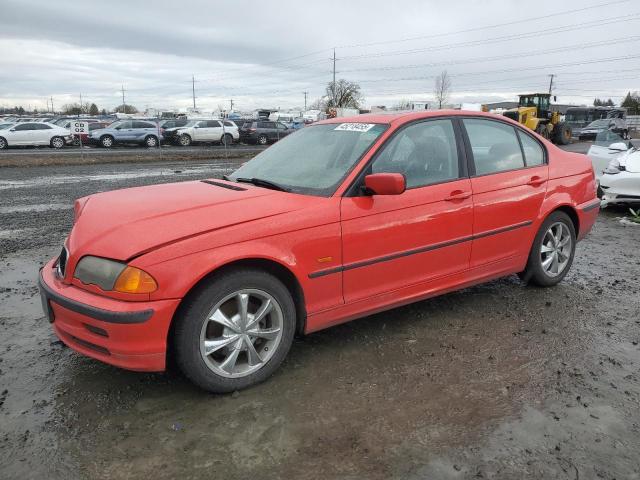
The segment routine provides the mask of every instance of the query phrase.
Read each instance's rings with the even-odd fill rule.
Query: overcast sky
[[[595,96],[611,98],[618,103],[628,90],[640,90],[640,5],[638,1],[581,0],[577,1],[538,0],[534,2],[498,0],[456,1],[389,0],[343,1],[284,1],[122,1],[0,0],[0,106],[29,105],[44,110],[51,95],[56,108],[80,98],[108,109],[122,103],[122,85],[127,103],[143,108],[184,109],[192,105],[191,77],[195,75],[196,103],[202,109],[228,108],[231,98],[237,110],[248,111],[258,107],[300,108],[307,90],[309,102],[321,96],[332,75],[332,53],[336,46],[337,77],[359,82],[367,105],[394,105],[400,100],[433,100],[434,77],[445,68],[452,77],[452,103],[514,100],[517,93],[548,90],[550,73],[556,75],[554,92],[561,103],[591,104]]]

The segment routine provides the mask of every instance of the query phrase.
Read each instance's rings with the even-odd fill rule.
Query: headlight
[[[154,278],[146,272],[140,269],[133,267],[121,262],[93,256],[84,256],[75,268],[74,277],[85,284],[92,284],[96,285],[105,291],[114,291],[124,293],[151,293],[157,289],[157,284]]]
[[[620,163],[619,159],[612,159],[609,163],[607,167],[604,171],[604,173],[609,174],[617,174],[621,172],[626,170],[626,167]]]

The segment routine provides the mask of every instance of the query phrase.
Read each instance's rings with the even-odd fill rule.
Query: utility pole
[[[55,113],[53,101],[52,95],[50,98],[51,100],[51,112],[54,113]]]
[[[554,74],[550,74],[549,77],[550,77],[549,90],[549,94],[553,93],[552,92],[553,80],[555,75]]]
[[[234,111],[233,110],[233,106],[234,102],[233,99],[230,99],[230,112]]]
[[[337,62],[336,55],[336,50],[334,46],[333,51],[333,58],[332,56],[333,68],[332,70],[333,72],[332,93],[334,106],[335,108],[336,98],[336,92],[335,88],[336,84],[336,60]]]
[[[195,92],[195,78],[193,74],[192,75],[192,93],[193,103],[193,107],[194,111],[196,109]]]
[[[123,84],[121,88],[122,94],[122,100],[123,110],[126,110],[125,105],[126,105],[125,100],[125,90]],[[124,112],[122,113],[127,113],[125,112]]]
[[[80,93],[80,114],[82,114],[82,93]]]
[[[303,92],[304,96],[304,109],[306,112],[307,108],[307,98],[308,92],[306,91]]]

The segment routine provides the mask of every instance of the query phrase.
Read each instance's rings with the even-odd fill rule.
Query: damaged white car
[[[595,174],[599,184],[598,194],[601,199],[603,207],[609,204],[640,204],[640,150],[630,142],[624,140],[618,135],[609,132],[605,132],[596,138],[595,144],[591,146],[588,155],[592,161]]]

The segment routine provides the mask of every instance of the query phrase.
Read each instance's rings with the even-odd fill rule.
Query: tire
[[[4,150],[4,149],[8,148],[8,143],[4,137],[0,137],[0,150]]]
[[[268,142],[268,140],[266,136],[264,135],[260,135],[257,140],[257,143],[260,145],[266,145]]]
[[[57,136],[53,136],[50,142],[50,147],[56,149],[60,149],[64,147],[65,143],[65,141],[63,137]]]
[[[572,135],[572,132],[570,126],[563,122],[560,122],[554,126],[553,131],[553,140],[555,144],[562,145],[566,145],[570,143]]]
[[[202,389],[215,393],[227,393],[256,385],[271,376],[285,358],[291,346],[296,326],[296,311],[293,299],[287,288],[275,277],[263,271],[243,268],[235,270],[216,276],[193,292],[179,311],[174,329],[173,342],[176,363],[185,376]],[[255,327],[245,330],[237,322],[241,322],[238,317],[242,303],[238,298],[246,294],[249,315],[257,314],[269,302],[272,307]],[[251,361],[249,343],[254,346],[252,351],[259,356]],[[210,353],[206,352],[205,342],[209,343],[208,348],[216,348]],[[256,329],[267,337],[255,335]]]
[[[109,148],[113,147],[114,143],[114,138],[109,135],[105,135],[100,138],[100,145],[105,148]]]
[[[624,130],[622,133],[622,137],[624,140],[628,140],[630,138],[629,135],[628,130]]]
[[[539,134],[541,136],[546,139],[549,139],[549,134],[546,124],[539,124],[536,129],[535,132]]]
[[[576,243],[576,237],[575,228],[571,219],[564,212],[556,211],[549,215],[543,223],[535,237],[529,256],[526,268],[520,275],[523,280],[542,287],[549,287],[558,284],[565,276],[570,269],[574,258]],[[558,238],[556,232],[561,232],[561,242],[568,238],[568,243],[563,247],[556,247],[557,243],[554,238]],[[554,256],[554,250],[557,260],[557,272],[553,272],[554,260],[550,261],[547,267],[543,262]],[[552,251],[543,252],[546,249],[552,249]]]
[[[231,134],[227,133],[226,133],[222,136],[221,140],[221,144],[225,146],[229,146],[233,145],[233,137]]]
[[[192,142],[192,138],[187,134],[181,134],[178,139],[178,144],[181,146],[185,147],[190,146]]]
[[[149,148],[154,148],[158,146],[158,139],[157,137],[152,135],[148,135],[144,140],[144,145]]]

